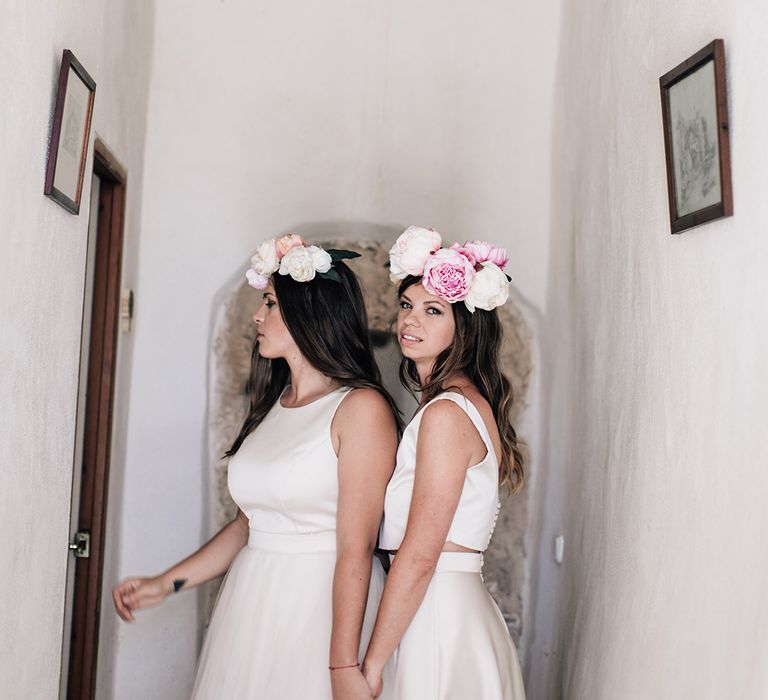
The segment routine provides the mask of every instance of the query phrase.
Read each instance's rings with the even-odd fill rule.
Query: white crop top
[[[421,419],[425,409],[437,400],[451,400],[465,411],[477,429],[487,449],[487,453],[483,460],[467,469],[463,490],[446,539],[455,544],[483,552],[489,544],[499,511],[499,467],[492,441],[484,422],[475,406],[461,394],[454,392],[444,392],[433,399],[417,412],[404,431],[397,453],[396,467],[386,490],[384,518],[380,533],[380,548],[388,550],[398,550],[404,536],[410,508],[416,467],[416,449]]]

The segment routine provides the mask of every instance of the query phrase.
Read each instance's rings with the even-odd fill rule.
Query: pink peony
[[[466,297],[475,275],[474,264],[464,254],[453,248],[439,250],[431,255],[424,268],[422,283],[425,289],[430,293],[451,303],[462,300]]]
[[[462,248],[470,253],[475,259],[478,264],[485,262],[492,262],[502,270],[508,263],[507,249],[503,248],[497,247],[487,242],[479,240],[473,240],[465,243]]]
[[[457,243],[452,244],[449,249],[455,250],[461,254],[468,259],[474,267],[478,262],[472,251],[468,248]]]
[[[293,248],[304,245],[304,242],[301,236],[297,234],[287,234],[277,239],[275,243],[275,247],[278,259],[282,259],[287,252]]]

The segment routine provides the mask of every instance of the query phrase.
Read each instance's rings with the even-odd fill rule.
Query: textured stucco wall
[[[768,8],[763,2],[696,0],[586,0],[565,3],[553,150],[556,160],[544,369],[548,407],[547,489],[538,511],[545,518],[539,555],[537,629],[532,646],[529,697],[576,700],[752,700],[768,697],[768,563],[764,539],[768,524],[768,446],[764,435],[768,417],[768,329],[765,222],[768,215],[768,171],[765,166],[768,48],[761,29],[768,25]],[[658,77],[717,37],[725,38],[728,63],[735,217],[670,237]],[[565,560],[559,572],[551,560],[552,535],[565,534]]]
[[[47,147],[62,49],[71,49],[97,83],[91,138],[100,137],[129,171],[125,237],[124,280],[130,286],[134,272],[153,14],[153,1],[106,0],[97,4],[76,0],[69,2],[3,2],[0,24],[0,57],[5,70],[0,85],[0,204],[3,250],[0,261],[0,530],[3,534],[3,565],[0,577],[0,698],[57,698],[63,624],[77,391],[92,155],[90,145],[80,216],[73,216],[43,195]],[[130,337],[121,337],[117,384],[116,431],[113,482],[119,489],[126,407],[125,377],[130,365]]]

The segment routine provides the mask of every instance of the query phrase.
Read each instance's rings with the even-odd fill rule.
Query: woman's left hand
[[[333,700],[372,700],[373,696],[370,687],[359,668],[355,667],[350,667],[331,671],[331,678],[332,694]]]

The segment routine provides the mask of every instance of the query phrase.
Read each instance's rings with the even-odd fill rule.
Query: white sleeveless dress
[[[285,408],[278,401],[261,424],[248,436],[229,463],[229,488],[234,501],[249,516],[250,534],[247,546],[238,554],[227,573],[221,589],[203,647],[192,697],[197,700],[332,700],[328,666],[332,619],[332,584],[336,558],[337,458],[332,445],[330,430],[333,417],[349,389],[340,389],[303,407]],[[367,647],[384,583],[384,573],[379,561],[374,559],[361,643],[360,661]]]
[[[435,572],[422,603],[404,636],[394,657],[394,679],[389,698],[393,700],[524,700],[524,688],[516,650],[502,615],[482,581],[482,553],[445,552],[440,555]],[[411,502],[416,465],[416,448],[421,418],[426,407],[439,400],[452,400],[467,413],[485,443],[487,454],[481,462],[468,468],[460,500],[446,539],[456,544],[483,552],[489,544],[498,514],[498,464],[492,441],[482,418],[474,405],[460,393],[444,392],[425,405],[414,417],[405,430],[398,450],[396,468],[387,489],[384,518],[380,535],[380,547],[390,550],[398,550],[404,537]]]

